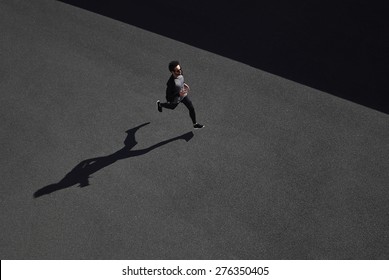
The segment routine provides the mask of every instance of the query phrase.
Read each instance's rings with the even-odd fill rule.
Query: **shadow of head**
[[[89,181],[90,175],[86,172],[84,173],[74,169],[66,175],[61,181],[55,184],[51,184],[40,189],[35,192],[33,196],[36,198],[46,195],[59,190],[67,188],[72,186],[77,185],[82,188],[83,187],[89,186]]]

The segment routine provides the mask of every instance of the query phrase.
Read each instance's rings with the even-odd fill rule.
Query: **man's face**
[[[182,75],[182,70],[180,66],[181,65],[177,65],[172,72],[172,73],[174,77],[175,78],[176,78],[180,75]]]

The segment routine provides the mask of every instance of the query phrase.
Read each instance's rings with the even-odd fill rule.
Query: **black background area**
[[[99,0],[95,1],[77,0],[60,0],[63,2],[77,6],[188,44],[244,63],[254,67],[383,112],[388,113],[389,109],[384,94],[389,92],[387,77],[389,70],[389,38],[388,34],[389,21],[386,12],[387,4],[361,1],[338,1],[333,3],[326,1],[249,1],[245,0],[224,2],[199,0],[159,1],[148,0],[140,1]]]

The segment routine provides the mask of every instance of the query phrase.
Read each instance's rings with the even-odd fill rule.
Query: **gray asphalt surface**
[[[0,37],[1,165],[0,197],[1,207],[0,259],[389,259],[389,119],[387,115],[199,49],[53,0],[20,1],[4,0],[0,2]],[[154,101],[164,98],[165,84],[169,76],[166,64],[173,59],[180,59],[200,123],[205,123],[206,128],[194,131],[186,109],[182,104],[173,111],[157,112]],[[56,191],[34,198],[34,193],[47,186]],[[132,129],[144,124],[135,133]],[[78,183],[90,184],[77,188]]]

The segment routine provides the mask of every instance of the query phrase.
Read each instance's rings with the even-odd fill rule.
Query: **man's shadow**
[[[163,141],[144,149],[132,150],[132,149],[137,143],[135,136],[136,131],[142,127],[149,124],[149,122],[133,128],[126,131],[127,136],[124,142],[124,147],[111,155],[93,158],[84,160],[78,164],[61,180],[57,183],[46,186],[38,190],[34,194],[34,198],[37,198],[47,194],[79,184],[79,187],[84,187],[89,185],[89,179],[90,175],[114,163],[119,160],[143,155],[155,149],[174,141],[182,139],[188,142],[194,135],[192,131],[179,136]]]

